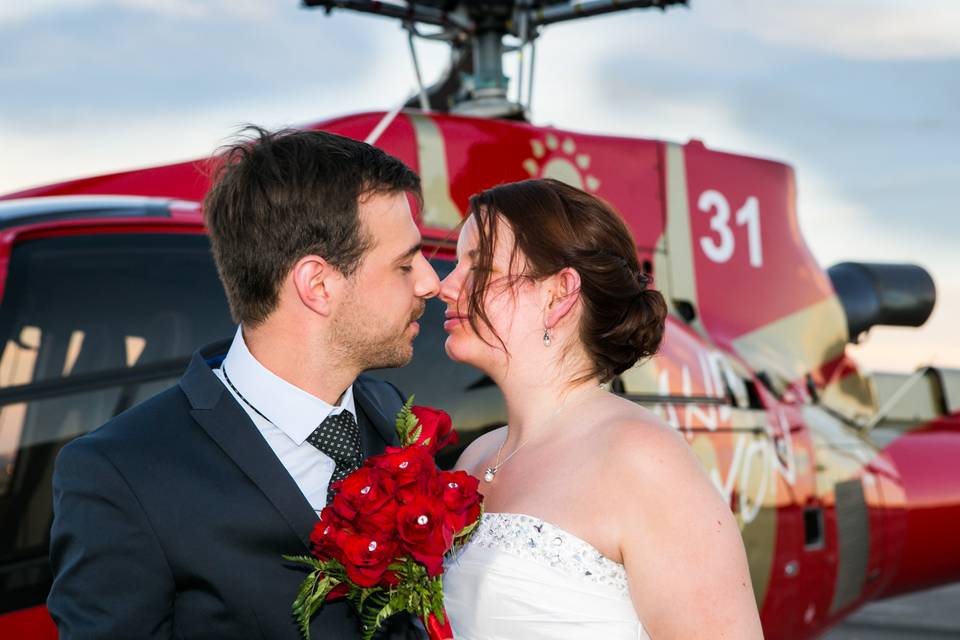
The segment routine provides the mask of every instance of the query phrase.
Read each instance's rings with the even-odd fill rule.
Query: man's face
[[[426,300],[437,294],[439,283],[437,275],[422,253],[420,234],[413,220],[406,195],[402,193],[369,195],[360,200],[359,217],[363,230],[371,238],[371,245],[358,268],[348,279],[345,295],[338,308],[334,321],[334,338],[338,348],[362,370],[377,368],[403,366],[411,360],[413,353],[412,343],[419,331],[417,320],[424,311]]]

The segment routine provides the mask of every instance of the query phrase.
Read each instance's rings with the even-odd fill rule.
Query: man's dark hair
[[[204,199],[204,214],[217,267],[235,320],[252,327],[264,321],[278,304],[280,285],[295,263],[306,255],[319,255],[348,277],[356,271],[372,240],[359,221],[359,202],[373,194],[409,193],[419,202],[422,197],[419,177],[399,160],[370,145],[346,137],[319,131],[285,130],[272,132],[250,125],[241,131],[238,141],[220,150],[214,183]]]

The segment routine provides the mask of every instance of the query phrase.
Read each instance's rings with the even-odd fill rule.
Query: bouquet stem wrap
[[[444,619],[441,623],[439,619],[432,611],[423,621],[430,640],[453,640],[453,634],[449,619],[444,608],[442,614]]]

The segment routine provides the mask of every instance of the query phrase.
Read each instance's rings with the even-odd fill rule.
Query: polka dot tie
[[[341,480],[361,466],[363,459],[361,447],[359,426],[353,414],[347,410],[336,414],[329,415],[307,438],[307,442],[334,460],[335,468],[330,481],[331,486],[334,482]],[[332,501],[335,492],[328,488],[327,500],[328,504]]]

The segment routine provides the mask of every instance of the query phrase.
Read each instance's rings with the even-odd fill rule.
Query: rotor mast
[[[637,8],[665,8],[670,5],[686,4],[687,0],[599,0],[580,2],[561,0],[430,0],[399,2],[360,0],[302,0],[305,7],[323,7],[329,15],[334,9],[352,10],[400,20],[412,36],[448,42],[452,48],[451,64],[446,77],[430,88],[420,87],[419,104],[429,104],[432,109],[479,116],[527,120],[532,88],[533,69],[531,63],[530,84],[527,89],[527,105],[523,105],[523,49],[529,46],[532,54],[540,30],[546,25]],[[518,50],[521,56],[518,72],[518,100],[513,101],[508,98],[509,78],[504,74],[503,55]],[[440,28],[439,32],[424,34],[418,29],[423,25]],[[519,44],[507,45],[504,41],[507,34],[519,40]],[[411,45],[415,67],[417,62]]]

